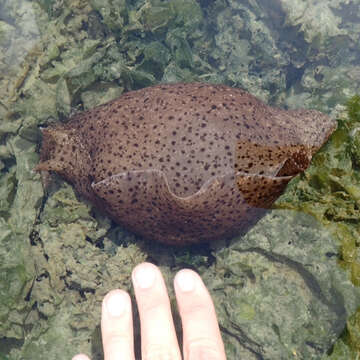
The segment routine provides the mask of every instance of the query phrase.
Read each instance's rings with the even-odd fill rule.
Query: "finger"
[[[148,360],[160,360],[165,359],[180,360],[181,358],[172,316],[169,298],[167,292],[165,283],[160,271],[155,265],[148,263],[142,263],[133,270],[133,284],[140,317],[142,350],[142,358]]]
[[[102,304],[101,328],[104,353],[104,360],[116,360],[120,359],[125,360],[134,360],[133,328],[133,324],[131,302],[129,295],[124,290],[111,290],[105,297]]]
[[[183,330],[183,352],[185,360],[205,359],[212,360],[226,360],[224,347],[221,336],[213,303],[207,290],[199,275],[193,271],[188,269],[184,269],[177,273],[174,280],[175,291]]]

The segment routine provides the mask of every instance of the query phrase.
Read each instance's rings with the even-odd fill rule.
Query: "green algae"
[[[278,200],[275,206],[280,209],[295,209],[310,214],[327,227],[340,243],[339,265],[348,270],[349,276],[354,285],[360,286],[360,261],[359,224],[360,212],[359,208],[360,202],[359,148],[360,112],[360,95],[355,95],[346,102],[346,112],[338,121],[338,127],[328,143],[315,157],[310,168],[289,187],[287,192]],[[347,329],[343,336],[341,346],[335,346],[333,353],[330,358],[339,358],[338,352],[342,352],[344,344],[350,345],[351,358],[355,358],[360,345],[359,338],[360,329],[358,320],[360,309],[347,321]]]

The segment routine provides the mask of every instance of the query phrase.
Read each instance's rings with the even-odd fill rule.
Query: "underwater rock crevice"
[[[340,298],[338,293],[333,288],[330,290],[332,294],[331,300],[328,299],[323,292],[320,284],[314,275],[303,266],[303,264],[284,255],[279,254],[259,248],[254,247],[250,247],[242,250],[238,249],[234,249],[235,252],[244,253],[248,252],[252,252],[257,253],[265,257],[270,261],[279,263],[289,267],[299,274],[308,288],[316,298],[329,308],[333,312],[337,315],[339,323],[343,325],[346,319],[346,311],[344,305],[344,300]]]
[[[232,321],[231,325],[236,331],[236,333],[223,326],[219,323],[220,330],[227,335],[235,339],[243,347],[253,355],[255,356],[257,360],[264,360],[266,359],[262,356],[263,350],[260,344],[250,338],[246,334],[244,330],[242,330],[241,326],[233,322]]]

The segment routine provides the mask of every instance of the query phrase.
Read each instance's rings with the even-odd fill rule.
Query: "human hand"
[[[168,296],[164,280],[160,271],[156,266],[150,263],[143,263],[135,267],[132,273],[132,279],[140,318],[141,334],[141,351],[143,360],[181,360],[182,358],[176,335]],[[174,281],[175,292],[183,329],[183,360],[226,360],[226,357],[213,303],[209,294],[199,275],[190,269],[183,269],[176,274]],[[105,360],[135,360],[134,348],[132,310],[130,297],[127,292],[117,289],[109,292],[104,298],[102,306],[101,331]],[[71,360],[90,360],[85,354],[78,354]]]

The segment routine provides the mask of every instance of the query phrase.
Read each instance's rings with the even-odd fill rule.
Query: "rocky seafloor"
[[[130,272],[135,265],[146,259],[159,265],[167,280],[174,305],[171,281],[176,271],[183,267],[191,267],[201,274],[214,299],[229,359],[354,359],[360,346],[360,318],[356,311],[360,303],[359,221],[360,101],[354,95],[359,93],[360,73],[360,53],[358,48],[360,33],[360,2],[344,0],[316,1],[273,0],[269,1],[201,0],[145,1],[101,0],[0,0],[0,350],[0,359],[65,359],[80,351],[90,354],[94,360],[102,357],[99,330],[101,299],[108,290],[119,287],[130,290]],[[288,108],[315,108],[339,119],[339,127],[307,171],[293,180],[272,211],[245,235],[226,242],[221,240],[209,246],[178,249],[148,243],[117,226],[76,195],[69,184],[55,177],[45,192],[39,175],[31,170],[37,165],[42,126],[65,121],[69,115],[111,100],[124,92],[158,83],[179,81],[204,81],[242,87],[270,104]]]

